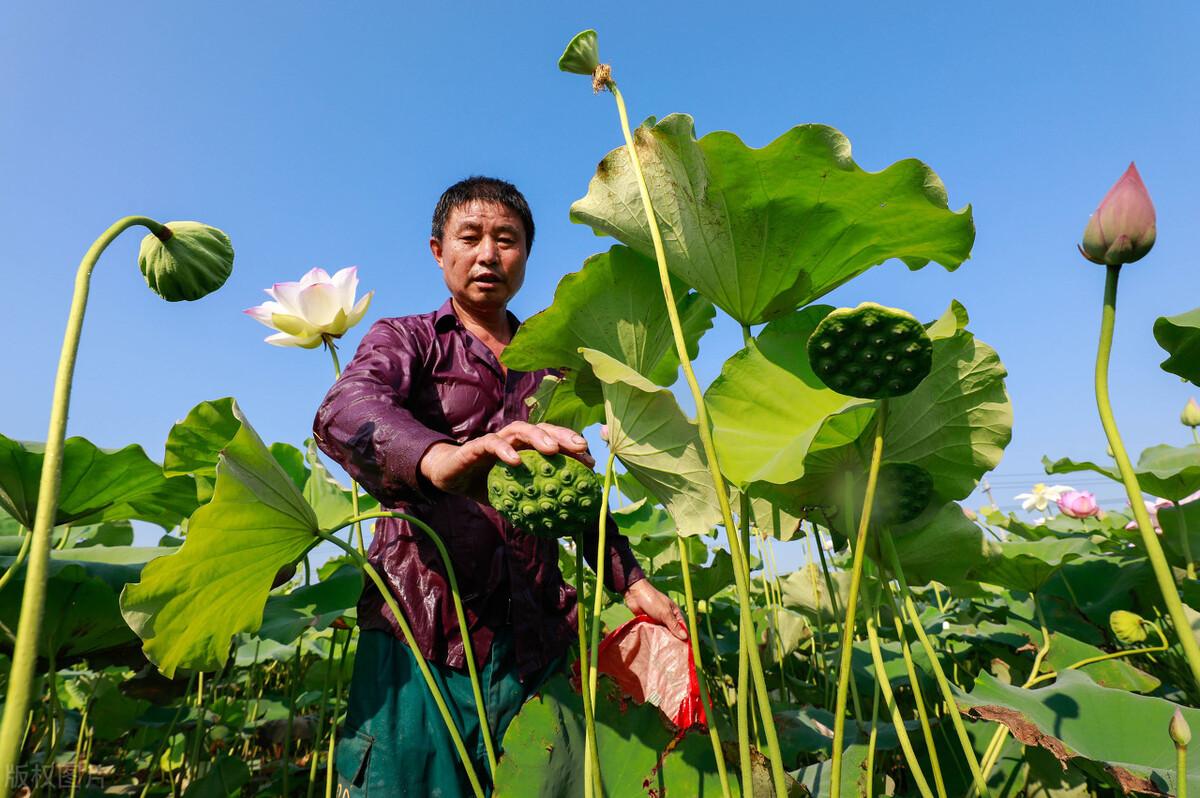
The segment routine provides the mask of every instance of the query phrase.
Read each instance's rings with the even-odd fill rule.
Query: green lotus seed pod
[[[1148,636],[1145,626],[1145,620],[1135,613],[1123,610],[1115,610],[1110,615],[1109,622],[1115,637],[1122,643],[1127,645],[1141,642],[1146,640]]]
[[[220,288],[230,275],[233,267],[234,253],[229,237],[219,229],[197,222],[182,221],[167,223],[158,235],[151,234],[142,239],[138,260],[140,269],[149,287],[167,301],[197,300]]]
[[[931,476],[925,469],[913,464],[889,463],[880,467],[871,517],[877,523],[887,525],[903,524],[916,518],[929,506],[933,497],[933,484]]]
[[[488,496],[493,506],[512,524],[529,533],[545,537],[575,536],[581,528],[599,522],[594,508],[599,506],[600,488],[593,472],[577,460],[560,454],[547,457],[533,450],[521,450],[522,467],[493,467],[488,476]]]
[[[820,322],[808,340],[807,349],[814,371],[827,386],[840,393],[861,398],[878,399],[902,395],[911,391],[928,375],[932,365],[932,343],[922,325],[905,311],[868,302],[855,307],[834,310]]]

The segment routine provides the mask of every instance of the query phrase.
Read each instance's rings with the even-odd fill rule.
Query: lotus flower
[[[297,282],[277,283],[265,292],[273,299],[244,312],[279,333],[263,339],[269,344],[288,347],[317,348],[323,341],[340,337],[363,318],[373,295],[371,290],[355,303],[358,284],[357,267],[345,267],[331,276],[322,268],[313,268]]]
[[[1162,531],[1158,516],[1159,509],[1171,507],[1175,504],[1169,500],[1160,498],[1156,498],[1152,501],[1143,500],[1154,529],[1160,535]],[[1200,490],[1178,501],[1180,505],[1187,504],[1200,499]],[[1128,530],[1137,530],[1137,521],[1132,521],[1124,527]]]
[[[1072,490],[1064,493],[1057,499],[1057,506],[1062,513],[1072,518],[1081,519],[1098,515],[1100,510],[1093,493],[1086,491],[1078,491]]]
[[[1137,261],[1150,251],[1156,239],[1156,215],[1151,199],[1135,166],[1132,162],[1126,172],[1108,192],[1086,226],[1080,251],[1088,259],[1098,264],[1118,265]]]
[[[1189,427],[1194,428],[1200,427],[1200,407],[1195,398],[1190,398],[1182,412],[1180,418],[1182,424]]]
[[[1190,728],[1180,709],[1177,706],[1168,727],[1169,735],[1177,748],[1185,748],[1190,744],[1191,736]]]
[[[1020,494],[1013,498],[1022,501],[1022,509],[1027,511],[1033,509],[1044,513],[1051,501],[1057,501],[1061,495],[1074,490],[1070,487],[1063,485],[1048,486],[1043,483],[1037,483],[1033,487],[1031,492]]]

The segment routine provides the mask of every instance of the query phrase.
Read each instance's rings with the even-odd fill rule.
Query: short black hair
[[[471,176],[452,185],[443,192],[435,208],[432,221],[432,236],[440,241],[443,237],[445,224],[452,210],[461,206],[475,201],[494,202],[505,206],[518,215],[522,222],[525,231],[527,252],[531,251],[535,231],[532,213],[524,196],[513,184],[496,178],[481,176]]]

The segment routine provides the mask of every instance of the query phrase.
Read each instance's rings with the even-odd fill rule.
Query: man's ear
[[[438,265],[439,269],[442,268],[442,241],[436,237],[431,236],[429,242],[430,249],[433,256]]]

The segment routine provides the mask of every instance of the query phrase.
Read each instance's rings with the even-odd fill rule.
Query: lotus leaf
[[[1177,375],[1196,385],[1200,385],[1200,308],[1170,317],[1159,317],[1155,322],[1153,328],[1154,337],[1159,344],[1170,356],[1160,364],[1163,370]]]

